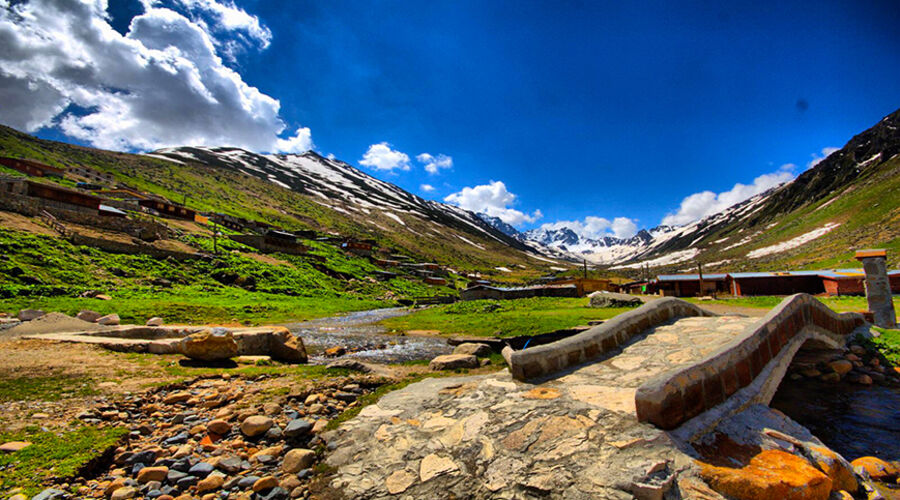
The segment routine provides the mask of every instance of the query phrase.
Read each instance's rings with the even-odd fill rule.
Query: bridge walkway
[[[388,394],[325,438],[334,449],[327,462],[339,469],[331,484],[353,498],[515,498],[546,494],[556,498],[630,498],[641,479],[661,463],[669,463],[672,470],[685,467],[692,461],[674,445],[667,433],[650,424],[638,422],[635,411],[635,392],[639,386],[654,376],[695,363],[735,338],[758,318],[722,316],[679,318],[645,330],[599,360],[549,378],[527,382],[514,379],[508,371],[478,376],[428,379]]]

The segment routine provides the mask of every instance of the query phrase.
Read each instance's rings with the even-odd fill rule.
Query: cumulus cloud
[[[625,217],[617,217],[612,221],[602,217],[588,216],[582,220],[568,221],[559,221],[541,225],[540,229],[547,230],[570,229],[581,237],[591,239],[598,239],[609,236],[613,236],[619,238],[629,238],[635,235],[637,231],[637,226],[635,220]]]
[[[435,191],[435,187],[429,184],[421,184],[420,186],[420,190],[427,193]]]
[[[263,152],[295,152],[312,147],[310,130],[299,127],[292,137],[281,137],[287,126],[279,116],[280,102],[244,82],[240,74],[223,64],[223,40],[234,43],[244,36],[265,49],[272,35],[257,19],[231,4],[209,0],[177,0],[183,11],[157,6],[158,2],[144,0],[145,12],[133,18],[124,36],[110,26],[106,0],[33,0],[11,4],[0,0],[0,94],[0,122],[27,131],[56,126],[67,135],[106,149],[147,150],[180,145],[230,145]],[[213,34],[228,34],[221,41]]]
[[[716,194],[711,191],[706,191],[695,193],[683,199],[678,210],[665,216],[662,221],[662,225],[684,225],[714,214],[783,183],[790,181],[795,177],[793,171],[797,167],[792,164],[785,164],[776,172],[761,175],[754,179],[753,183],[749,185],[738,183],[730,190]]]
[[[536,210],[530,215],[511,207],[516,201],[516,195],[508,191],[503,181],[490,181],[489,184],[465,188],[444,198],[444,201],[478,213],[484,213],[490,216],[499,218],[504,222],[515,226],[527,223],[533,223],[542,217],[540,210]]]
[[[812,159],[806,165],[807,169],[813,168],[830,155],[840,149],[835,147],[826,147],[821,150],[821,153],[815,153],[811,154]]]
[[[442,154],[434,156],[428,153],[422,153],[415,158],[421,163],[424,164],[424,168],[428,173],[433,175],[438,173],[442,169],[450,169],[453,165],[452,157]]]
[[[377,170],[390,171],[397,169],[406,171],[410,170],[409,156],[397,150],[393,150],[391,145],[385,141],[380,143],[370,145],[367,151],[363,156],[359,163],[364,166]]]

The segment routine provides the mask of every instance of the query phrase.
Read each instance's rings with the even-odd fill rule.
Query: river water
[[[445,338],[418,336],[403,336],[387,334],[384,328],[376,323],[384,319],[409,314],[406,308],[391,308],[357,312],[337,317],[322,318],[306,322],[284,325],[303,340],[311,364],[325,364],[336,359],[354,358],[362,361],[380,363],[392,363],[415,360],[424,360],[452,352],[452,347],[448,345]],[[325,350],[334,347],[344,347],[350,352],[338,358],[328,358],[323,355]]]
[[[900,389],[877,386],[861,386],[846,384],[832,384],[806,379],[794,381],[785,379],[770,405],[806,427],[825,444],[851,461],[862,456],[874,456],[886,460],[900,460]]]

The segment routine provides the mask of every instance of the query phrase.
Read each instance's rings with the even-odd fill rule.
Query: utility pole
[[[587,279],[587,268],[586,259],[583,259],[583,275],[584,279]]]
[[[700,288],[699,295],[702,296],[704,295],[704,284],[703,280],[702,265],[698,261],[697,265],[699,277],[699,284]]]
[[[212,232],[214,247],[214,254],[218,255],[217,242],[218,231],[216,227],[214,222],[211,222],[212,228]]]

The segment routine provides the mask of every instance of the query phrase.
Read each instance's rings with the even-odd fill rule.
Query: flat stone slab
[[[631,498],[662,461],[667,471],[691,470],[693,462],[665,432],[636,420],[634,399],[636,389],[649,378],[703,358],[744,330],[754,319],[724,316],[684,318],[646,330],[604,359],[537,384],[517,381],[506,371],[479,376],[427,379],[386,395],[376,404],[364,408],[359,415],[324,437],[334,449],[327,462],[339,468],[330,485],[351,498],[386,498],[396,494],[403,498],[517,498],[546,495],[555,498]]]
[[[11,442],[0,444],[0,452],[4,452],[8,453],[15,452],[19,451],[31,445],[32,443],[24,441],[15,441]]]

